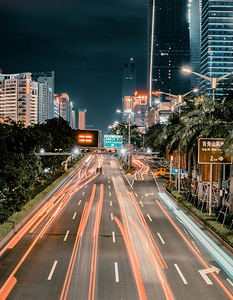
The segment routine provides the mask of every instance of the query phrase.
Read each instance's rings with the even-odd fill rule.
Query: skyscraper
[[[201,46],[201,74],[210,77],[219,77],[228,73],[232,72],[233,68],[233,0],[202,0],[202,23]],[[202,80],[202,87],[206,90],[211,94],[211,89],[210,82],[206,80]],[[216,98],[223,94],[221,89],[216,89]]]
[[[61,94],[56,94],[54,95],[55,103],[55,108],[54,115],[58,115],[70,123],[71,111],[71,107],[69,99],[69,95],[66,93],[59,93]],[[58,102],[59,104],[58,108],[57,109]]]
[[[201,73],[201,22],[202,24],[201,16],[202,0],[189,0],[188,7],[188,13],[190,29],[190,66],[193,72]],[[195,88],[200,86],[201,78],[193,74],[191,74],[190,79],[191,83],[191,87]]]
[[[122,98],[124,98],[126,96],[133,96],[136,89],[136,66],[135,62],[133,58],[131,58],[130,61],[124,63],[123,69],[122,86]]]
[[[122,78],[122,101],[123,113],[122,117],[123,121],[127,120],[129,114],[133,112],[131,108],[132,104],[132,99],[131,97],[133,96],[136,89],[136,66],[135,62],[132,57],[129,61],[124,63],[123,67]]]
[[[78,129],[82,130],[86,129],[86,121],[85,119],[86,109],[79,109],[78,111],[79,115],[78,122]]]
[[[154,10],[154,40],[152,37],[153,0],[148,0],[148,13],[147,17],[148,19],[147,42],[148,49],[147,54],[147,87],[148,93],[150,86],[150,71],[152,71],[152,90],[160,90],[166,92],[170,92],[174,94],[181,94],[187,92],[190,88],[190,81],[188,77],[182,74],[181,69],[182,65],[189,64],[190,59],[189,42],[188,12],[187,7],[187,0],[156,0]],[[151,40],[154,41],[153,46],[153,53],[151,53]],[[151,67],[151,54],[153,59],[152,68]]]
[[[17,122],[23,122],[26,126],[37,123],[38,118],[37,114],[38,106],[38,83],[32,80],[32,73],[20,73],[18,74],[0,74],[0,119],[4,121],[7,120],[13,120]]]
[[[38,83],[38,123],[43,123],[45,120],[50,119],[54,117],[54,96],[55,76],[55,72],[53,71],[51,72],[36,72],[32,74],[34,81],[35,79]]]

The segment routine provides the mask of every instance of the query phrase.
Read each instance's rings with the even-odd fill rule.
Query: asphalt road
[[[126,176],[114,156],[102,155],[93,155],[77,170],[64,187],[47,202],[35,219],[31,220],[25,231],[12,242],[6,245],[0,257],[0,285],[2,294],[0,299],[66,299],[202,299],[233,299],[233,280],[221,269],[213,258],[198,242],[195,237],[165,204],[157,194],[164,191],[165,179],[154,179],[147,167],[143,166],[136,177],[132,175]],[[217,267],[211,274],[209,268]],[[223,248],[229,256],[233,257],[227,250]]]

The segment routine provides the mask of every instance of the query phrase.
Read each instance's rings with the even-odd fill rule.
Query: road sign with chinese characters
[[[222,148],[224,144],[224,139],[222,138],[200,138],[198,141],[198,163],[201,164],[231,164],[231,157],[223,153]]]

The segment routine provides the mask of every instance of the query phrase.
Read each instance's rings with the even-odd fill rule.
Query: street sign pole
[[[213,173],[213,164],[210,164],[210,181],[209,196],[209,214],[211,217],[212,209],[212,189]]]

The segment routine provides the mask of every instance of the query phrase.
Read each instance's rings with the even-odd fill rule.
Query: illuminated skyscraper
[[[125,62],[123,67],[122,80],[122,99],[123,113],[122,118],[125,123],[127,121],[128,115],[132,113],[132,109],[131,108],[132,104],[132,100],[131,97],[133,96],[136,89],[136,66],[135,62],[132,57],[129,62]]]
[[[187,92],[190,87],[190,78],[182,74],[181,69],[182,65],[189,64],[190,59],[189,42],[188,10],[187,4],[187,0],[155,0],[154,19],[154,41],[153,45],[152,84],[152,91],[157,90],[161,90],[165,92],[170,92],[174,94],[181,94]],[[147,56],[147,89],[149,94],[151,63],[151,46],[152,34],[153,0],[148,0],[148,16],[147,45],[148,49]]]
[[[202,24],[201,16],[202,0],[189,0],[188,7],[188,13],[190,29],[190,66],[192,70],[198,73],[201,73],[201,22]],[[193,74],[191,74],[190,79],[192,88],[195,88],[200,86],[201,78]]]
[[[78,111],[79,115],[78,122],[78,129],[82,130],[86,129],[86,123],[85,119],[86,109],[79,109]]]
[[[201,74],[210,77],[219,77],[233,71],[233,0],[202,0],[202,22],[201,55]],[[212,94],[211,89],[210,82],[202,79],[202,85],[204,89],[209,91],[209,94]],[[216,97],[221,96],[223,91],[220,89],[216,89]]]
[[[69,99],[69,95],[66,93],[62,93],[60,94],[55,94],[54,97],[55,103],[54,101],[55,108],[54,115],[62,117],[62,118],[70,123],[71,109],[71,107]],[[58,108],[57,110],[57,105],[59,102]]]

